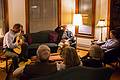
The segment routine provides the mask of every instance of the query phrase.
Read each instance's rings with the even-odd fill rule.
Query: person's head
[[[88,50],[90,57],[91,57],[95,59],[99,59],[99,60],[103,58],[103,51],[100,47],[99,45],[92,45],[90,48],[89,52]]]
[[[66,64],[66,68],[67,68],[80,65],[80,60],[76,51],[75,48],[68,46],[64,48],[62,54],[63,54],[64,62],[65,66]]]
[[[63,25],[62,27],[65,32],[67,29],[67,25]]]
[[[116,29],[115,30],[111,30],[110,33],[110,38],[120,39],[120,31]]]
[[[19,24],[16,24],[14,25],[12,30],[16,33],[21,32],[19,31],[23,30],[23,26],[22,25],[18,23]]]
[[[49,60],[50,52],[50,48],[46,45],[42,44],[44,45],[40,45],[37,50],[37,55],[38,59],[42,62],[47,62]]]

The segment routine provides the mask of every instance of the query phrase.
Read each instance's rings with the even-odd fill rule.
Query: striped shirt
[[[119,42],[118,40],[114,39],[109,39],[105,42],[106,43],[102,45],[101,48],[104,49],[110,49],[115,47],[118,46]]]

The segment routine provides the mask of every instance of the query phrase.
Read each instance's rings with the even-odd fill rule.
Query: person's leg
[[[19,54],[20,61],[27,61],[28,55],[28,46],[25,42],[25,44],[21,45],[21,49],[22,49],[20,56]]]
[[[113,62],[117,61],[117,59],[118,57],[111,53],[107,52],[108,53],[104,53],[103,61],[105,64],[109,64]]]
[[[13,53],[15,52],[6,51],[5,54],[6,57],[11,58],[12,58],[12,59],[14,70],[17,68],[18,68],[18,59],[19,59],[17,54]]]

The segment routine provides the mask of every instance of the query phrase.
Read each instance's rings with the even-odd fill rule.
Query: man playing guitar
[[[7,32],[4,37],[3,42],[3,48],[5,52],[5,56],[10,57],[13,59],[14,70],[15,69],[18,67],[18,61],[19,57],[21,61],[21,57],[22,58],[26,59],[27,58],[26,55],[27,49],[27,45],[25,44],[24,43],[20,38],[21,37],[18,37],[18,33],[22,31],[23,30],[23,26],[20,24],[15,24],[12,29]],[[20,54],[17,54],[14,49],[17,48],[19,48],[20,45],[21,49],[20,47],[21,51]],[[19,34],[20,36],[21,34],[22,33]],[[15,40],[16,37],[16,42]]]

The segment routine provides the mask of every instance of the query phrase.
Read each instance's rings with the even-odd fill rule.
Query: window
[[[58,17],[60,12],[59,9],[60,11],[59,7],[60,3],[59,4],[60,0],[28,0],[28,1],[26,4],[28,8],[26,10],[28,13],[28,18],[27,16],[28,21],[27,25],[28,27],[27,32],[34,33],[34,32],[38,32],[44,30],[52,30],[56,28],[60,23],[59,24],[60,20],[59,22],[60,18],[59,20],[60,17]],[[28,3],[28,6],[27,4]]]
[[[93,38],[94,36],[95,22],[95,10],[96,0],[75,0],[76,2],[76,11],[74,12],[81,14],[82,14],[83,24],[83,25],[78,28],[76,28],[76,33],[78,34],[75,34],[79,37]]]

